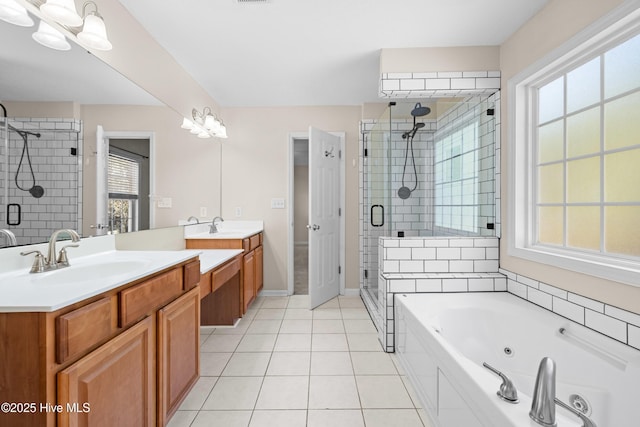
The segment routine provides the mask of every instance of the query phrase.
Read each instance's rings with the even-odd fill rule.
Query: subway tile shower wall
[[[10,124],[16,128],[41,133],[40,138],[28,135],[28,159],[25,151],[23,157],[24,143],[22,138],[17,132],[9,131],[9,179],[8,204],[12,205],[7,216],[6,206],[0,210],[0,228],[8,228],[15,234],[19,244],[30,244],[46,241],[54,230],[64,228],[79,230],[82,219],[82,127],[80,120],[68,119],[34,118],[18,118],[10,120]],[[39,198],[33,197],[28,191],[34,184],[29,165],[29,158],[33,167],[36,185],[43,187],[44,195]],[[5,159],[1,158],[0,165],[4,178]],[[17,173],[17,182],[26,190],[17,189],[15,181]],[[5,183],[0,186],[0,192],[4,195]]]

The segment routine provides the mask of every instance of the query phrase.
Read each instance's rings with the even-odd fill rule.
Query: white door
[[[309,286],[310,308],[314,308],[337,296],[340,289],[340,144],[340,138],[323,131],[309,127],[309,222],[308,226],[309,230]]]
[[[98,124],[96,132],[96,217],[95,224],[91,227],[95,229],[95,235],[102,235],[106,234],[108,227],[107,221],[108,213],[107,175],[107,167],[109,147],[108,142],[104,135],[104,129]]]

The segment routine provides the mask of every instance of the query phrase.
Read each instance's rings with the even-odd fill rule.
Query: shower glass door
[[[377,120],[372,130],[365,135],[364,146],[365,152],[363,156],[363,197],[364,201],[363,222],[363,289],[368,292],[371,299],[377,302],[378,294],[378,245],[379,237],[389,235],[391,230],[391,211],[390,207],[391,195],[390,189],[388,184],[391,172],[390,153],[391,123],[391,106],[389,106],[382,116]]]

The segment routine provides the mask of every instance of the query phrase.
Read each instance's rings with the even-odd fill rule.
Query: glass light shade
[[[72,27],[78,27],[82,25],[83,21],[81,16],[77,12],[75,5],[74,0],[47,0],[46,3],[40,6],[40,10],[46,15],[52,18],[61,24]]]
[[[67,41],[63,34],[45,22],[41,20],[37,32],[33,33],[32,36],[35,41],[44,46],[52,49],[64,51],[72,49],[70,45]]]
[[[205,138],[210,138],[211,136],[209,132],[205,130],[202,130],[197,136],[198,138],[207,139]]]
[[[0,0],[0,20],[16,25],[20,26],[29,27],[34,25],[33,20],[29,16],[25,8],[13,0]]]
[[[218,138],[222,138],[224,139],[228,138],[226,128],[226,126],[222,125],[216,134],[216,135]]]
[[[206,116],[204,123],[205,128],[214,132],[215,132],[219,129],[221,124],[220,123],[214,116],[210,114]]]
[[[112,46],[107,37],[105,24],[102,18],[94,14],[90,14],[85,17],[83,29],[77,36],[81,43],[90,48],[104,51],[111,50]]]
[[[190,131],[190,133],[194,134],[198,134],[202,132],[203,131],[201,127],[196,124],[195,123],[193,127]]]
[[[188,119],[187,118],[183,118],[183,121],[181,127],[183,129],[191,130],[194,126],[192,122]]]

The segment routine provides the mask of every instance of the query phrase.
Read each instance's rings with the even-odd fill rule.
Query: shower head
[[[421,117],[427,115],[432,111],[429,107],[423,107],[420,102],[417,102],[411,112],[412,117]]]
[[[419,123],[415,123],[412,129],[402,134],[402,138],[405,139],[408,137],[413,138],[419,129],[423,128],[426,124],[422,122],[417,122]]]

